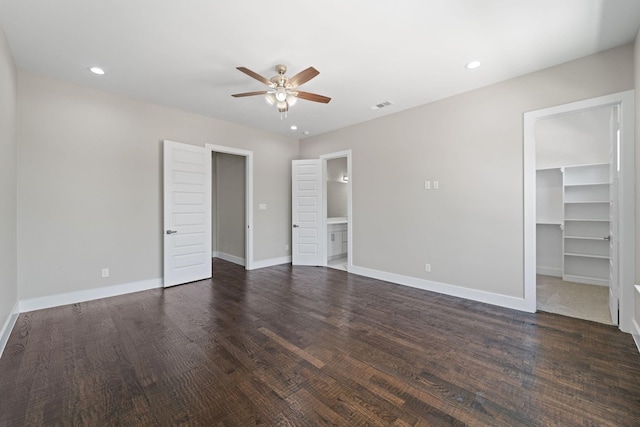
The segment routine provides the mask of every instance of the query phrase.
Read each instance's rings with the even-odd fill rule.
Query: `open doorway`
[[[607,105],[544,118],[537,121],[535,130],[536,160],[536,309],[606,324],[618,324],[617,290],[616,275],[610,272],[618,265],[617,252],[610,247],[618,242],[611,237],[617,221],[614,208],[616,187],[617,156],[611,154],[617,149],[616,132],[618,121],[618,106]]]
[[[562,228],[562,262],[569,265],[574,277],[578,267],[582,268],[588,277],[598,276],[607,282],[612,313],[619,311],[620,330],[631,332],[633,313],[633,287],[635,250],[634,243],[634,200],[633,187],[635,170],[634,159],[634,99],[633,90],[610,95],[525,113],[524,118],[524,249],[525,260],[524,283],[525,305],[528,311],[536,311],[537,293],[536,278],[537,256],[536,232],[539,213],[537,207],[536,128],[543,120],[575,113],[607,108],[617,111],[618,126],[613,146],[618,150],[603,164],[578,165],[567,176],[561,175],[563,182],[558,191],[562,196],[561,214]],[[597,235],[604,240],[608,237],[602,225],[575,223],[593,219],[602,221],[611,233],[610,224],[615,222],[618,228],[611,237],[611,248],[615,247],[618,252],[609,262],[609,271],[605,278],[599,265],[596,272],[595,263],[577,259],[586,254],[593,249],[594,259],[605,259],[600,248],[592,248],[577,253],[575,240],[592,240]],[[588,192],[594,187],[599,187],[595,193]],[[603,212],[608,203],[612,209]],[[608,220],[603,219],[606,214],[612,215]],[[569,171],[565,168],[559,172],[565,174]],[[571,230],[567,231],[567,224],[571,224]]]
[[[353,234],[351,150],[321,155],[319,159],[292,160],[292,265],[319,266],[329,266],[349,271],[353,266]],[[342,206],[329,208],[329,197]],[[336,193],[328,192],[328,181],[332,182],[331,186],[336,187]],[[343,204],[346,190],[346,217]],[[346,159],[346,174],[344,170],[344,160],[339,159]],[[332,171],[329,177],[328,167]],[[330,257],[332,262],[328,263]]]
[[[348,260],[348,215],[347,211],[348,205],[348,182],[347,157],[341,157],[326,160],[326,168],[327,172],[325,178],[327,197],[326,201],[327,207],[326,217],[327,229],[327,266],[336,269],[347,270]]]
[[[212,172],[212,205],[210,222],[212,229],[211,250],[212,256],[244,266],[248,270],[252,269],[253,257],[253,196],[253,155],[251,151],[209,144],[204,145],[211,152]]]
[[[217,152],[212,152],[212,257],[222,259],[245,267],[246,261],[246,222],[245,213],[246,209],[245,182],[245,157],[237,155]]]
[[[352,263],[352,205],[351,150],[334,153],[319,156],[323,164],[324,191],[323,206],[326,242],[325,249],[325,259],[327,267],[348,271]]]

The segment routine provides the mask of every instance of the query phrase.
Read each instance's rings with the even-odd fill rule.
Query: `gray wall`
[[[535,134],[536,150],[536,168],[541,169],[577,165],[600,163],[608,163],[610,154],[610,116],[613,108],[609,106],[540,120],[536,124]]]
[[[18,299],[17,278],[17,235],[16,231],[17,211],[16,192],[17,168],[16,145],[16,68],[5,38],[4,32],[0,26],[0,330],[8,319]]]
[[[348,190],[347,185],[343,180],[343,176],[347,175],[347,157],[327,160],[327,217],[347,217]]]
[[[353,224],[353,265],[514,297],[523,297],[523,113],[551,106],[622,91],[633,88],[633,45],[627,45],[554,67],[375,120],[303,140],[301,144],[301,158],[308,158],[352,148]],[[424,190],[424,180],[439,180],[440,190]],[[432,273],[424,272],[424,263],[431,263]]]
[[[213,213],[216,223],[214,236],[216,251],[245,259],[245,232],[246,228],[245,221],[245,157],[221,153],[215,153],[215,193]]]
[[[209,143],[254,151],[254,261],[286,257],[285,245],[290,242],[290,163],[298,154],[297,140],[213,119],[130,99],[20,70],[18,74],[18,278],[20,299],[24,299],[160,278],[162,274],[162,140],[166,139],[202,146]],[[105,280],[100,277],[101,267],[110,267],[111,276]],[[269,211],[258,211],[258,201],[269,204]]]

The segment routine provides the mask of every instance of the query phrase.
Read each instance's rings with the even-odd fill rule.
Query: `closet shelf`
[[[602,182],[582,183],[577,183],[573,184],[567,183],[565,182],[564,186],[567,187],[574,187],[593,186],[608,186],[611,184],[608,182]]]
[[[537,230],[541,257],[546,264],[539,264],[540,269],[561,273],[563,280],[596,285],[607,285],[609,275],[610,253],[609,243],[603,238],[610,233],[610,170],[608,163],[566,166],[559,171],[551,170],[536,173],[537,192],[536,199]]]
[[[607,201],[566,201],[563,203],[568,204],[608,204],[611,202]]]
[[[561,226],[562,224],[562,222],[560,221],[556,222],[552,221],[540,221],[542,222],[537,222],[536,225],[542,225],[557,226]]]
[[[594,255],[588,254],[570,253],[566,253],[563,255],[567,256],[578,257],[586,258],[603,259],[609,259],[609,256]]]
[[[597,237],[579,236],[575,236],[565,235],[564,238],[567,239],[573,239],[588,240],[603,241],[607,240],[603,237]]]

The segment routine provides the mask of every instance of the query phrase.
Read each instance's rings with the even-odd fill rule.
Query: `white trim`
[[[631,332],[634,302],[632,296],[635,271],[635,221],[634,192],[635,174],[634,153],[635,149],[634,130],[634,89],[623,92],[524,113],[524,172],[524,271],[525,299],[527,307],[535,311],[536,296],[535,292],[536,252],[535,215],[536,210],[535,177],[535,124],[539,119],[611,105],[618,105],[620,109],[621,125],[621,150],[622,172],[620,179],[618,209],[620,217],[618,230],[620,249],[619,253],[620,313],[620,329],[625,332]]]
[[[348,235],[347,248],[347,268],[348,272],[353,266],[353,227],[352,188],[353,182],[352,159],[352,150],[349,149],[341,151],[318,156],[323,162],[323,180],[326,181],[327,177],[327,160],[331,159],[347,157],[347,174],[348,178],[347,187],[347,231]],[[326,190],[327,186],[325,184],[323,199],[323,210],[324,214],[322,230],[323,236],[327,236],[327,197]],[[324,265],[327,266],[327,249],[325,246],[323,255]]]
[[[425,290],[456,297],[522,311],[528,311],[526,303],[523,298],[512,297],[458,286],[395,274],[357,266],[352,266],[349,270],[350,273],[411,287]]]
[[[222,252],[215,251],[213,252],[212,253],[212,258],[217,258],[236,264],[243,266],[245,266],[245,259],[240,257],[229,254]]]
[[[291,264],[291,256],[282,257],[269,259],[264,260],[254,261],[252,269],[256,269],[268,267],[285,264]]]
[[[632,338],[633,336],[634,341],[639,352],[640,352],[640,333],[632,333]],[[640,328],[634,319],[633,323],[636,330],[640,330]]]
[[[231,154],[246,157],[245,170],[245,196],[246,200],[245,205],[245,219],[247,228],[245,236],[245,267],[247,271],[256,268],[253,264],[253,188],[253,151],[211,144],[206,143],[204,146],[212,152]]]
[[[47,296],[28,299],[19,301],[20,313],[60,306],[116,296],[158,288],[162,288],[162,278],[148,280],[85,290]]]
[[[15,325],[19,315],[19,308],[20,306],[19,301],[16,301],[13,308],[10,313],[3,326],[0,330],[0,357],[1,357],[8,341],[12,331]]]
[[[638,323],[640,319],[636,318],[634,311],[634,317],[632,321],[632,329],[631,333],[635,342],[639,352],[640,352],[640,326]],[[636,301],[640,300],[639,295],[640,297],[640,285],[635,285],[634,287],[636,292],[634,296],[634,300]]]
[[[589,277],[582,276],[568,275],[563,275],[563,281],[566,281],[576,283],[586,284],[605,287],[609,288],[609,284],[607,279],[601,279]]]
[[[558,268],[544,267],[540,266],[536,267],[536,273],[540,275],[545,275],[550,276],[557,277],[561,278],[563,274],[563,270]]]

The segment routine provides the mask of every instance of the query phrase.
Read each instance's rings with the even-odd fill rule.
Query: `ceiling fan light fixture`
[[[272,93],[267,93],[265,96],[265,98],[266,102],[270,105],[275,105],[277,100],[276,101],[276,96]]]
[[[281,87],[276,90],[275,96],[276,100],[281,102],[286,100],[287,98],[287,94],[286,89]]]
[[[286,66],[277,64],[276,69],[278,75],[268,79],[252,71],[245,67],[236,67],[236,69],[268,86],[267,90],[240,93],[230,95],[236,98],[261,95],[265,95],[265,100],[271,107],[275,105],[282,118],[286,117],[289,107],[295,104],[298,98],[326,104],[331,100],[331,98],[313,93],[299,91],[297,88],[318,75],[319,73],[315,68],[309,67],[290,78],[285,76],[286,70]]]

